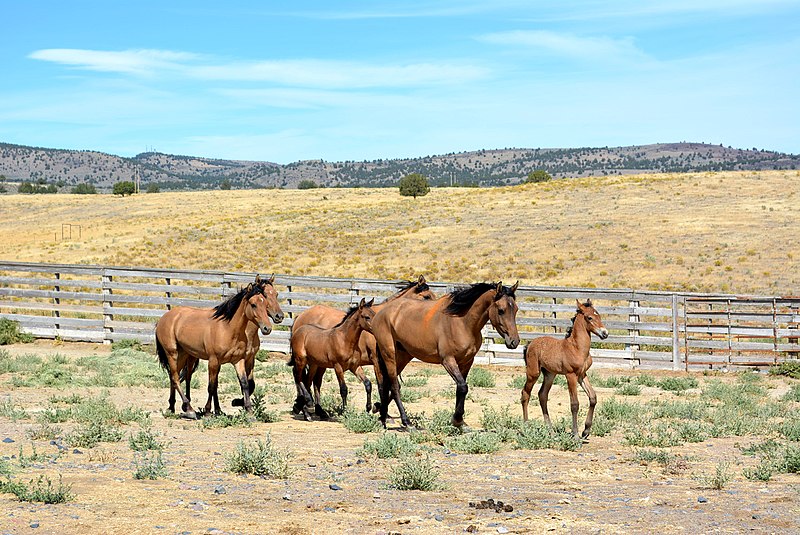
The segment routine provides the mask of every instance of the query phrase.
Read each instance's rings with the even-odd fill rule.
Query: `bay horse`
[[[376,313],[372,307],[375,298],[367,302],[363,297],[359,304],[351,308],[337,325],[327,329],[311,324],[303,325],[292,331],[290,343],[294,368],[294,375],[298,398],[303,398],[302,412],[306,420],[311,421],[309,408],[314,406],[314,401],[303,379],[306,363],[312,364],[319,368],[334,368],[344,400],[346,397],[346,388],[342,363],[348,359],[356,349],[362,332],[371,330],[371,322]],[[319,393],[317,389],[317,404],[319,404]]]
[[[380,310],[372,321],[372,331],[377,343],[379,362],[383,376],[379,389],[381,401],[380,416],[382,424],[386,426],[390,388],[398,408],[403,426],[409,427],[410,423],[400,398],[399,374],[413,358],[429,363],[441,363],[456,383],[456,405],[451,424],[460,428],[463,424],[464,404],[468,389],[466,378],[482,342],[482,329],[488,321],[503,338],[507,347],[514,350],[519,344],[520,340],[516,324],[517,305],[515,301],[515,293],[518,283],[509,288],[499,283],[478,283],[454,291],[434,301],[394,300]]]
[[[362,331],[357,346],[352,354],[342,364],[343,368],[354,374],[364,385],[366,396],[366,411],[370,412],[373,408],[372,401],[372,386],[365,374],[362,367],[366,365],[373,365],[376,375],[376,379],[380,382],[380,370],[377,364],[376,345],[374,336],[367,331]],[[325,329],[333,327],[340,323],[347,312],[324,305],[316,305],[304,311],[296,318],[292,326],[292,331],[306,324],[311,324]],[[373,305],[373,309],[376,313],[387,303],[397,299],[404,298],[422,300],[431,300],[436,298],[435,294],[431,291],[424,276],[420,275],[416,281],[409,281],[398,286],[399,291],[381,303]],[[304,381],[306,388],[310,389],[313,380],[315,394],[319,392],[326,368],[310,362]],[[342,407],[346,409],[347,395],[348,391],[346,383],[340,383],[340,394],[342,398]],[[298,397],[293,410],[296,414],[300,412],[304,401],[302,397]],[[328,418],[324,411],[318,403],[315,411],[323,418]],[[294,365],[293,360],[290,360],[289,365]],[[380,406],[376,404],[375,413]]]
[[[242,404],[248,412],[252,411],[251,395],[254,389],[253,372],[255,357],[260,345],[258,331],[267,336],[272,330],[270,319],[280,324],[284,316],[277,299],[277,292],[273,286],[274,276],[269,279],[262,279],[257,275],[254,282],[241,289],[225,301],[213,308],[177,307],[165,313],[156,323],[156,346],[160,364],[170,375],[170,393],[168,411],[175,413],[175,391],[181,396],[183,417],[194,419],[197,415],[191,406],[190,397],[191,375],[201,359],[207,360],[209,373],[208,398],[203,412],[209,415],[213,399],[215,414],[221,414],[217,390],[219,369],[222,364],[231,362],[235,367],[243,395]],[[187,380],[186,394],[181,390],[180,383],[184,376]]]
[[[589,300],[582,304],[576,299],[577,307],[576,314],[572,319],[572,325],[563,339],[545,336],[534,339],[526,346],[523,354],[526,365],[526,382],[522,390],[521,399],[524,421],[528,421],[528,404],[533,386],[542,372],[544,375],[543,382],[538,394],[540,404],[545,422],[552,427],[547,407],[548,395],[557,374],[566,375],[569,393],[572,418],[572,433],[576,438],[583,439],[587,438],[590,432],[597,398],[586,374],[592,363],[592,358],[590,354],[591,334],[593,333],[601,339],[606,339],[608,334],[600,315]],[[579,407],[577,388],[579,383],[589,399],[589,407],[583,433],[578,436],[577,418]]]

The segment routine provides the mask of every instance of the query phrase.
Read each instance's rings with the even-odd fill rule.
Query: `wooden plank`
[[[60,304],[39,302],[19,301],[12,301],[0,300],[0,309],[4,308],[22,310],[38,310],[50,312],[54,311],[81,314],[102,314],[102,307],[99,303],[93,307],[89,306]]]
[[[57,299],[76,300],[101,301],[103,296],[98,293],[59,291],[51,290],[41,290],[23,289],[0,287],[0,296],[28,298]]]
[[[60,279],[26,278],[4,277],[0,277],[0,284],[23,286],[53,286],[72,287],[96,289],[100,289],[100,284],[97,280],[69,279]]]

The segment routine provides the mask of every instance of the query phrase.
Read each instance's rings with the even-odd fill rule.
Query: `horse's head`
[[[518,282],[511,287],[506,287],[499,283],[497,285],[493,301],[489,308],[489,320],[496,331],[503,337],[506,347],[510,349],[515,349],[520,344],[520,338],[516,324],[516,315],[518,307],[515,301],[515,292],[518,287]]]
[[[273,274],[269,279],[262,279],[257,274],[255,281],[255,285],[266,300],[267,309],[269,317],[277,324],[282,322],[284,318],[284,314],[278,302],[278,294],[273,284],[275,278]]]
[[[579,300],[576,300],[577,306],[577,314],[582,316],[585,321],[586,327],[589,332],[593,333],[602,339],[608,338],[608,331],[603,324],[600,314],[597,311],[593,306],[591,299],[582,304]]]
[[[420,300],[436,300],[436,295],[429,287],[424,276],[420,275],[416,281],[410,281],[399,286],[400,290],[394,297],[399,297]]]
[[[367,302],[364,297],[362,298],[355,313],[357,316],[358,325],[364,330],[371,333],[372,331],[372,326],[371,322],[375,315],[375,311],[372,307],[374,302],[374,298]]]
[[[245,290],[244,298],[246,302],[245,307],[245,315],[247,320],[257,325],[264,336],[269,335],[272,330],[272,325],[270,321],[268,298],[261,289],[259,285],[260,280],[255,283],[250,283]]]

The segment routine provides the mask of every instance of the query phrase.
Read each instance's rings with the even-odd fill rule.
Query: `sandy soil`
[[[753,438],[719,439],[673,448],[673,452],[691,458],[685,468],[666,475],[658,465],[643,466],[633,461],[634,448],[624,445],[620,434],[592,438],[578,452],[512,450],[507,447],[492,455],[457,454],[438,446],[431,454],[446,489],[429,492],[389,489],[386,478],[395,460],[363,459],[355,453],[368,436],[350,433],[338,422],[299,421],[289,413],[289,403],[274,406],[281,416],[279,423],[257,423],[249,428],[204,429],[196,422],[163,418],[160,411],[166,407],[167,389],[135,387],[110,389],[111,399],[120,407],[131,405],[150,411],[154,429],[169,443],[164,455],[169,476],[155,481],[134,480],[133,454],[126,440],[92,449],[70,448],[57,460],[20,469],[13,460],[20,447],[30,454],[31,442],[25,432],[36,425],[33,419],[14,421],[0,416],[0,456],[9,458],[18,478],[25,481],[42,473],[71,485],[76,498],[68,504],[54,505],[22,503],[9,494],[0,494],[0,534],[162,533],[166,534],[231,533],[518,533],[742,533],[800,533],[800,479],[795,475],[779,475],[767,484],[748,481],[741,474],[741,467],[755,462],[741,455],[736,442],[752,442]],[[225,471],[225,457],[242,441],[253,442],[269,433],[274,444],[291,452],[292,477],[284,481],[237,475]],[[495,367],[496,388],[472,388],[465,421],[473,428],[480,427],[481,402],[497,408],[510,404],[517,413],[519,392],[507,386],[521,368]],[[0,377],[0,401],[9,400],[33,415],[47,405],[49,396],[69,394],[72,390],[13,388],[8,375]],[[109,347],[90,344],[55,345],[41,341],[33,345],[6,347],[14,354],[58,352],[68,358],[109,352]],[[702,489],[693,475],[710,471],[722,459],[733,462],[735,477],[723,490]],[[419,402],[406,405],[414,414],[452,407],[454,400],[428,395]],[[551,395],[551,414],[557,419],[569,413],[567,392],[556,385]],[[511,513],[471,507],[470,503],[492,498],[512,505]],[[448,376],[433,375],[424,389],[434,393],[454,386]],[[351,382],[351,402],[361,407],[365,392]],[[48,441],[35,441],[37,453],[55,453],[57,448]],[[638,401],[671,394],[647,387]],[[769,378],[781,392],[786,386],[783,378]],[[614,391],[599,388],[600,403]],[[425,365],[412,362],[407,376]],[[102,389],[89,389],[78,394],[95,395]],[[624,374],[619,370],[598,370],[602,374]],[[230,408],[230,394],[220,400]],[[139,430],[136,424],[125,427],[128,432]],[[203,388],[194,397],[205,400]],[[394,424],[389,432],[400,432]]]

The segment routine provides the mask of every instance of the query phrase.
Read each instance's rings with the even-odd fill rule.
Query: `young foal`
[[[366,331],[362,331],[357,346],[352,355],[347,357],[342,363],[343,369],[348,370],[359,378],[364,386],[366,394],[366,412],[372,411],[372,386],[365,374],[362,367],[366,365],[374,365],[376,377],[380,382],[380,371],[377,365],[375,344],[375,340],[372,334]],[[304,311],[296,318],[292,326],[293,331],[304,325],[312,324],[324,329],[332,328],[341,322],[346,315],[345,311],[323,305],[316,305]],[[435,295],[430,289],[424,276],[420,275],[418,280],[405,283],[397,292],[382,303],[373,305],[373,309],[376,313],[386,304],[400,298],[423,300],[436,299]],[[305,388],[310,389],[313,381],[315,391],[318,392],[327,368],[319,366],[315,363],[309,363],[308,372],[304,379]],[[296,414],[301,411],[304,401],[303,397],[298,397],[293,410]],[[339,390],[342,397],[342,405],[346,408],[347,394],[347,388],[346,384]],[[315,411],[323,418],[328,417],[318,404]],[[289,365],[294,365],[293,361],[289,361]]]
[[[279,323],[283,318],[283,313],[277,300],[277,294],[272,286],[272,280],[263,280],[257,276],[255,281],[213,309],[209,308],[178,307],[165,313],[156,324],[156,345],[160,363],[170,376],[169,411],[175,412],[175,390],[181,395],[184,417],[197,418],[188,395],[192,372],[200,359],[208,360],[209,382],[205,413],[209,413],[213,399],[215,413],[221,413],[217,391],[218,374],[221,364],[231,362],[236,368],[243,396],[243,404],[246,410],[251,411],[253,406],[250,400],[253,363],[258,347],[257,327],[265,336],[271,332],[270,318]],[[187,396],[180,388],[181,376],[185,371],[187,380]],[[254,327],[248,330],[251,323]]]
[[[587,438],[590,432],[597,396],[585,374],[593,362],[589,353],[592,333],[605,340],[609,335],[599,314],[589,300],[583,304],[577,301],[577,315],[572,319],[573,323],[563,340],[547,336],[536,338],[527,345],[524,351],[524,358],[526,365],[527,380],[522,391],[521,400],[524,421],[528,421],[528,407],[531,391],[541,372],[545,375],[538,395],[545,422],[552,426],[547,407],[548,395],[557,374],[565,375],[567,379],[572,417],[572,433],[576,438]],[[589,407],[584,432],[578,437],[577,418],[579,406],[577,391],[579,383],[589,398]]]
[[[304,400],[302,411],[306,420],[311,421],[309,408],[314,406],[314,401],[303,380],[306,362],[319,368],[334,368],[340,387],[340,391],[344,403],[346,399],[347,389],[344,379],[343,363],[349,359],[357,348],[362,331],[371,331],[371,321],[375,314],[372,306],[374,299],[367,302],[363,298],[358,306],[352,308],[336,326],[326,329],[308,323],[292,331],[291,340],[292,358],[294,362],[294,374],[298,397]],[[319,392],[316,388],[317,404],[319,404]]]

